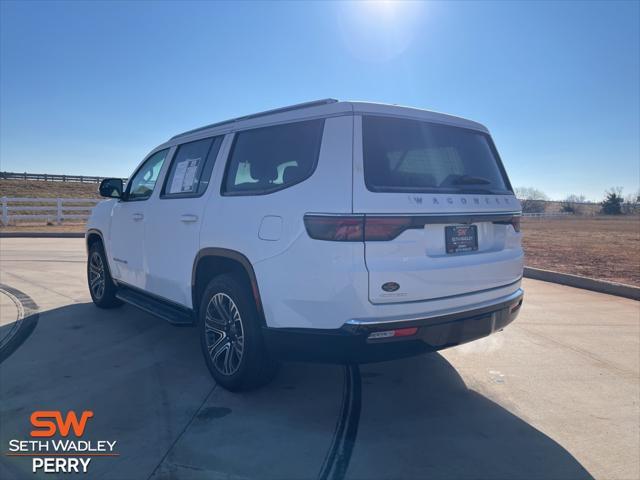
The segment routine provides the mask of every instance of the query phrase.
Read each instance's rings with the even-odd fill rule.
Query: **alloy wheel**
[[[94,252],[90,257],[89,268],[89,286],[95,298],[100,299],[103,297],[105,288],[105,270],[103,261],[101,256],[98,252]]]
[[[244,350],[244,331],[239,310],[232,298],[223,293],[216,293],[207,304],[205,320],[205,338],[207,349],[213,365],[219,372],[226,376],[233,375],[240,366]]]

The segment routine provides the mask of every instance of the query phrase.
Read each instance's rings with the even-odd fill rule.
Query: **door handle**
[[[198,216],[193,214],[183,214],[182,216],[181,214],[180,220],[185,223],[192,223],[197,221],[198,220]]]
[[[133,220],[136,221],[140,221],[144,219],[144,215],[141,213],[133,213],[132,216]]]

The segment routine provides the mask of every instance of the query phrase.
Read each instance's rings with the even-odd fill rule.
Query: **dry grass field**
[[[527,266],[542,268],[567,273],[640,286],[640,216],[617,216],[567,217],[535,219],[523,219],[522,227]]]
[[[536,219],[526,218],[522,222],[527,266],[541,268],[640,286],[640,216],[626,216],[617,217],[607,216],[578,216]],[[98,198],[97,184],[70,183],[14,180],[0,180],[0,196],[17,197],[55,197],[78,198]],[[72,223],[61,225],[46,225],[41,221],[32,223],[22,223],[12,226],[0,227],[0,231],[8,232],[13,231],[81,232],[85,226],[81,223]]]
[[[0,196],[15,197],[46,198],[99,198],[98,191],[98,184],[94,183],[56,182],[51,182],[28,180],[12,180],[0,179]]]

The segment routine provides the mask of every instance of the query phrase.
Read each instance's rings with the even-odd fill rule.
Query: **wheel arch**
[[[98,241],[102,242],[103,248],[106,248],[102,232],[96,229],[88,229],[85,235],[85,240],[87,253],[93,244]]]
[[[111,272],[111,268],[107,252],[107,246],[104,240],[103,234],[100,230],[96,229],[88,229],[85,235],[85,240],[87,256],[88,256],[90,249],[95,243],[100,242],[102,245],[105,256],[106,266],[107,271],[111,277],[113,282],[117,285],[117,280],[113,278]]]
[[[194,261],[192,272],[192,278],[191,285],[193,310],[197,312],[202,294],[209,280],[214,277],[221,274],[228,273],[239,275],[247,284],[250,289],[254,299],[259,318],[263,326],[266,325],[262,303],[257,280],[252,264],[246,256],[239,252],[234,250],[222,248],[217,248],[209,247],[199,251]]]

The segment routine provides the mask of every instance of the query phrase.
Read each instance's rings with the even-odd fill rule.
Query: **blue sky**
[[[464,116],[484,123],[492,132],[514,185],[536,187],[556,199],[572,193],[598,200],[610,186],[623,186],[625,195],[637,191],[640,181],[640,2],[555,2],[527,3],[515,2],[345,3],[69,2],[2,2],[0,8],[0,156],[1,170],[115,176],[126,176],[149,150],[178,132],[226,118],[308,100],[327,97],[397,103]]]

